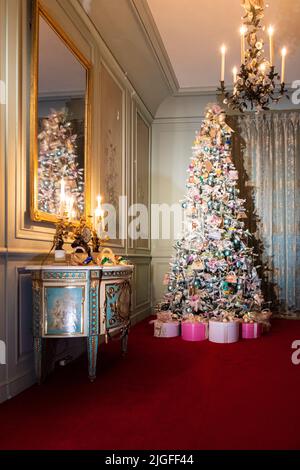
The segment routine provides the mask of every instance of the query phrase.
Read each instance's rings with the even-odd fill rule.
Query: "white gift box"
[[[232,343],[238,341],[239,337],[239,323],[234,321],[232,322],[226,322],[210,320],[209,323],[209,341],[217,343]]]

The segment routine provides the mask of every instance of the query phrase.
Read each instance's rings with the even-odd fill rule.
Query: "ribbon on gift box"
[[[230,322],[234,322],[232,321],[238,322],[239,320],[239,319],[235,317],[235,313],[230,311],[222,310],[221,309],[218,313],[218,316],[217,316],[215,321],[219,321],[225,323]]]
[[[197,322],[206,323],[208,322],[208,319],[203,315],[195,315],[191,313],[187,314],[184,314],[182,317],[182,321],[187,322],[193,323]]]
[[[153,323],[155,324],[154,329],[154,336],[156,337],[160,337],[162,334],[163,322],[156,320],[154,320],[149,323]]]
[[[148,324],[153,324],[154,322],[154,336],[158,337],[163,336],[170,336],[168,335],[163,335],[163,331],[164,325],[169,324],[179,324],[176,314],[170,311],[160,311],[162,312],[157,312],[157,317],[155,320],[151,320]],[[175,336],[173,333],[171,336]]]
[[[250,322],[252,323],[243,322],[242,333],[243,338],[247,339],[252,338],[256,338],[260,335],[262,327],[262,324],[257,322]]]
[[[211,322],[218,323],[221,325],[225,325],[220,329],[218,327],[217,333],[215,329],[214,332],[214,338],[219,335],[219,339],[222,333],[222,340],[214,341],[217,342],[224,343],[228,343],[229,341],[229,331],[232,333],[230,330],[232,328],[231,324],[237,325],[238,321],[237,317],[232,320],[228,320],[229,316],[225,317],[225,316],[222,317],[212,317],[210,320]],[[210,326],[212,332],[213,330],[213,326],[210,322]],[[235,341],[230,341],[230,342],[234,342],[238,339],[237,335],[234,340]],[[238,335],[238,329],[236,333]]]
[[[199,330],[197,333],[197,329],[205,327],[204,328],[204,337],[201,336],[201,339],[208,338],[208,318],[202,315],[186,314],[184,314],[182,318],[182,329],[183,329],[188,326],[189,323],[191,327],[192,325],[193,330],[183,332],[183,339],[188,340],[195,340],[195,337],[199,336]],[[194,339],[191,339],[192,336]]]
[[[157,311],[156,314],[157,318],[153,320],[150,321],[149,324],[152,324],[157,321],[162,323],[166,323],[176,321],[178,321],[178,316],[171,311],[169,310],[167,311]]]
[[[253,323],[257,322],[257,312],[252,312],[250,311],[243,315],[242,320],[243,322],[248,323]]]

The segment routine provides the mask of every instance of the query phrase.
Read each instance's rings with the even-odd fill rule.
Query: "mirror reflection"
[[[87,69],[80,61],[71,48],[56,32],[40,13],[38,19],[38,62],[37,111],[37,152],[34,177],[35,183],[35,206],[34,210],[35,218],[41,220],[55,220],[61,216],[66,215],[77,221],[85,212],[85,157],[86,137],[85,132],[86,122]]]

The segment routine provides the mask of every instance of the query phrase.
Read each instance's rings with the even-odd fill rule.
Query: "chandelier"
[[[274,60],[274,29],[271,25],[267,30],[269,41],[269,57],[265,58],[263,35],[265,28],[260,22],[264,17],[264,0],[241,0],[246,13],[243,19],[243,24],[240,29],[241,41],[241,62],[240,69],[233,67],[233,93],[227,91],[225,85],[225,64],[226,48],[223,44],[221,48],[221,86],[217,90],[221,92],[224,99],[223,101],[229,108],[243,112],[247,110],[249,105],[251,110],[255,109],[258,112],[269,109],[269,105],[273,102],[277,103],[282,96],[286,95],[287,91],[285,87],[285,75],[286,57],[287,51],[285,47],[281,49],[281,55],[282,59],[281,68],[281,76],[275,71]]]

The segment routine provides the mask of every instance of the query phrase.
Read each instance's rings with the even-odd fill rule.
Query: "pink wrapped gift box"
[[[181,329],[182,339],[188,341],[202,341],[208,338],[208,324],[203,322],[196,321],[192,322],[187,321],[183,321],[182,324]]]
[[[154,336],[156,337],[165,338],[169,338],[176,337],[180,335],[180,326],[179,322],[175,320],[163,322],[159,320],[155,320],[154,323]]]
[[[210,320],[209,323],[209,341],[217,343],[232,343],[238,341],[239,337],[239,323],[234,321],[226,322]]]
[[[249,323],[243,322],[241,326],[242,332],[242,338],[245,339],[253,339],[258,338],[261,336],[262,332],[262,324],[257,322]]]

